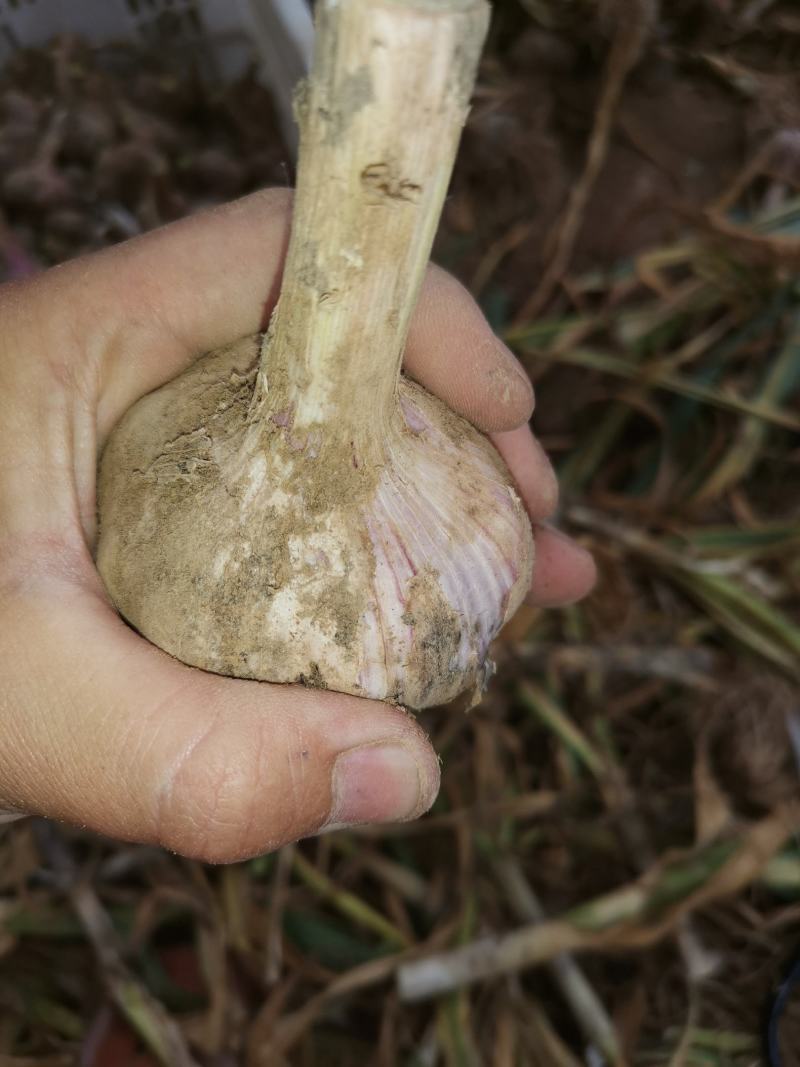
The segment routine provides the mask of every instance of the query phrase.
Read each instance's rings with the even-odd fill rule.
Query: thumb
[[[98,586],[52,575],[0,600],[0,667],[5,685],[0,707],[0,806],[62,819],[117,838],[154,843],[208,862],[232,862],[267,851],[327,826],[412,819],[429,808],[439,787],[439,764],[421,728],[401,709],[333,693],[222,678],[182,665],[129,630],[112,611]]]

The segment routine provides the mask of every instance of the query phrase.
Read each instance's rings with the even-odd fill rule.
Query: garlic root
[[[403,348],[448,183],[487,21],[485,0],[320,0],[313,76],[297,100],[302,138],[293,224],[281,295],[265,338],[247,338],[203,358],[176,379],[138,402],[115,428],[102,457],[98,487],[100,522],[97,564],[119,612],[147,638],[185,662],[226,675],[316,686],[421,707],[444,702],[485,679],[489,642],[520,602],[530,582],[534,548],[528,519],[496,450],[472,426],[399,373]]]

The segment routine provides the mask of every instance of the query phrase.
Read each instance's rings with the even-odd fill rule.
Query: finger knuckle
[[[245,716],[243,721],[233,722],[220,710],[214,722],[176,768],[162,794],[159,806],[159,840],[166,848],[214,864],[230,863],[270,851],[299,835],[295,826],[297,811],[292,793],[294,759],[286,754],[279,760],[271,751],[274,722],[271,729],[267,718]]]
[[[225,863],[244,858],[246,829],[252,821],[258,792],[258,773],[252,754],[248,749],[233,751],[220,728],[210,732],[192,748],[176,769],[162,793],[159,808],[159,836],[162,844],[173,851],[212,863]]]

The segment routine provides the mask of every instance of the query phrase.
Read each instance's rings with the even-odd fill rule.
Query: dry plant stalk
[[[479,691],[487,675],[489,642],[520,602],[529,582],[533,557],[530,524],[495,449],[470,425],[399,373],[403,348],[447,188],[487,23],[485,0],[327,0],[319,5],[314,75],[298,101],[301,141],[294,219],[281,296],[265,339],[248,338],[210,355],[130,410],[111,437],[101,464],[98,566],[120,612],[148,638],[187,663],[227,675],[317,686],[422,707],[445,702],[468,688]]]
[[[784,805],[753,825],[737,840],[719,841],[693,853],[665,857],[637,881],[577,908],[560,918],[524,926],[500,937],[488,937],[438,955],[403,964],[397,971],[398,989],[402,1000],[413,1001],[440,996],[491,977],[517,972],[552,959],[565,952],[634,948],[651,945],[670,933],[690,911],[736,892],[756,878],[795,831],[798,818],[797,805]]]

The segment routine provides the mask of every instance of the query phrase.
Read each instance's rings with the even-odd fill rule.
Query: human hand
[[[167,381],[204,352],[264,327],[276,295],[289,221],[289,196],[271,189],[0,289],[0,774],[0,808],[65,820],[117,838],[154,843],[215,863],[239,860],[333,825],[411,819],[429,808],[438,790],[439,763],[421,728],[403,709],[335,693],[218,677],[181,664],[140,637],[121,620],[110,604],[93,561],[96,457],[114,424],[138,398]],[[555,509],[557,490],[553,471],[526,425],[534,402],[529,382],[509,352],[497,341],[468,293],[443,271],[431,269],[410,334],[405,364],[407,372],[492,436],[515,476],[534,523],[541,524]],[[545,606],[568,602],[588,592],[595,578],[590,556],[567,539],[539,525],[532,599]]]

